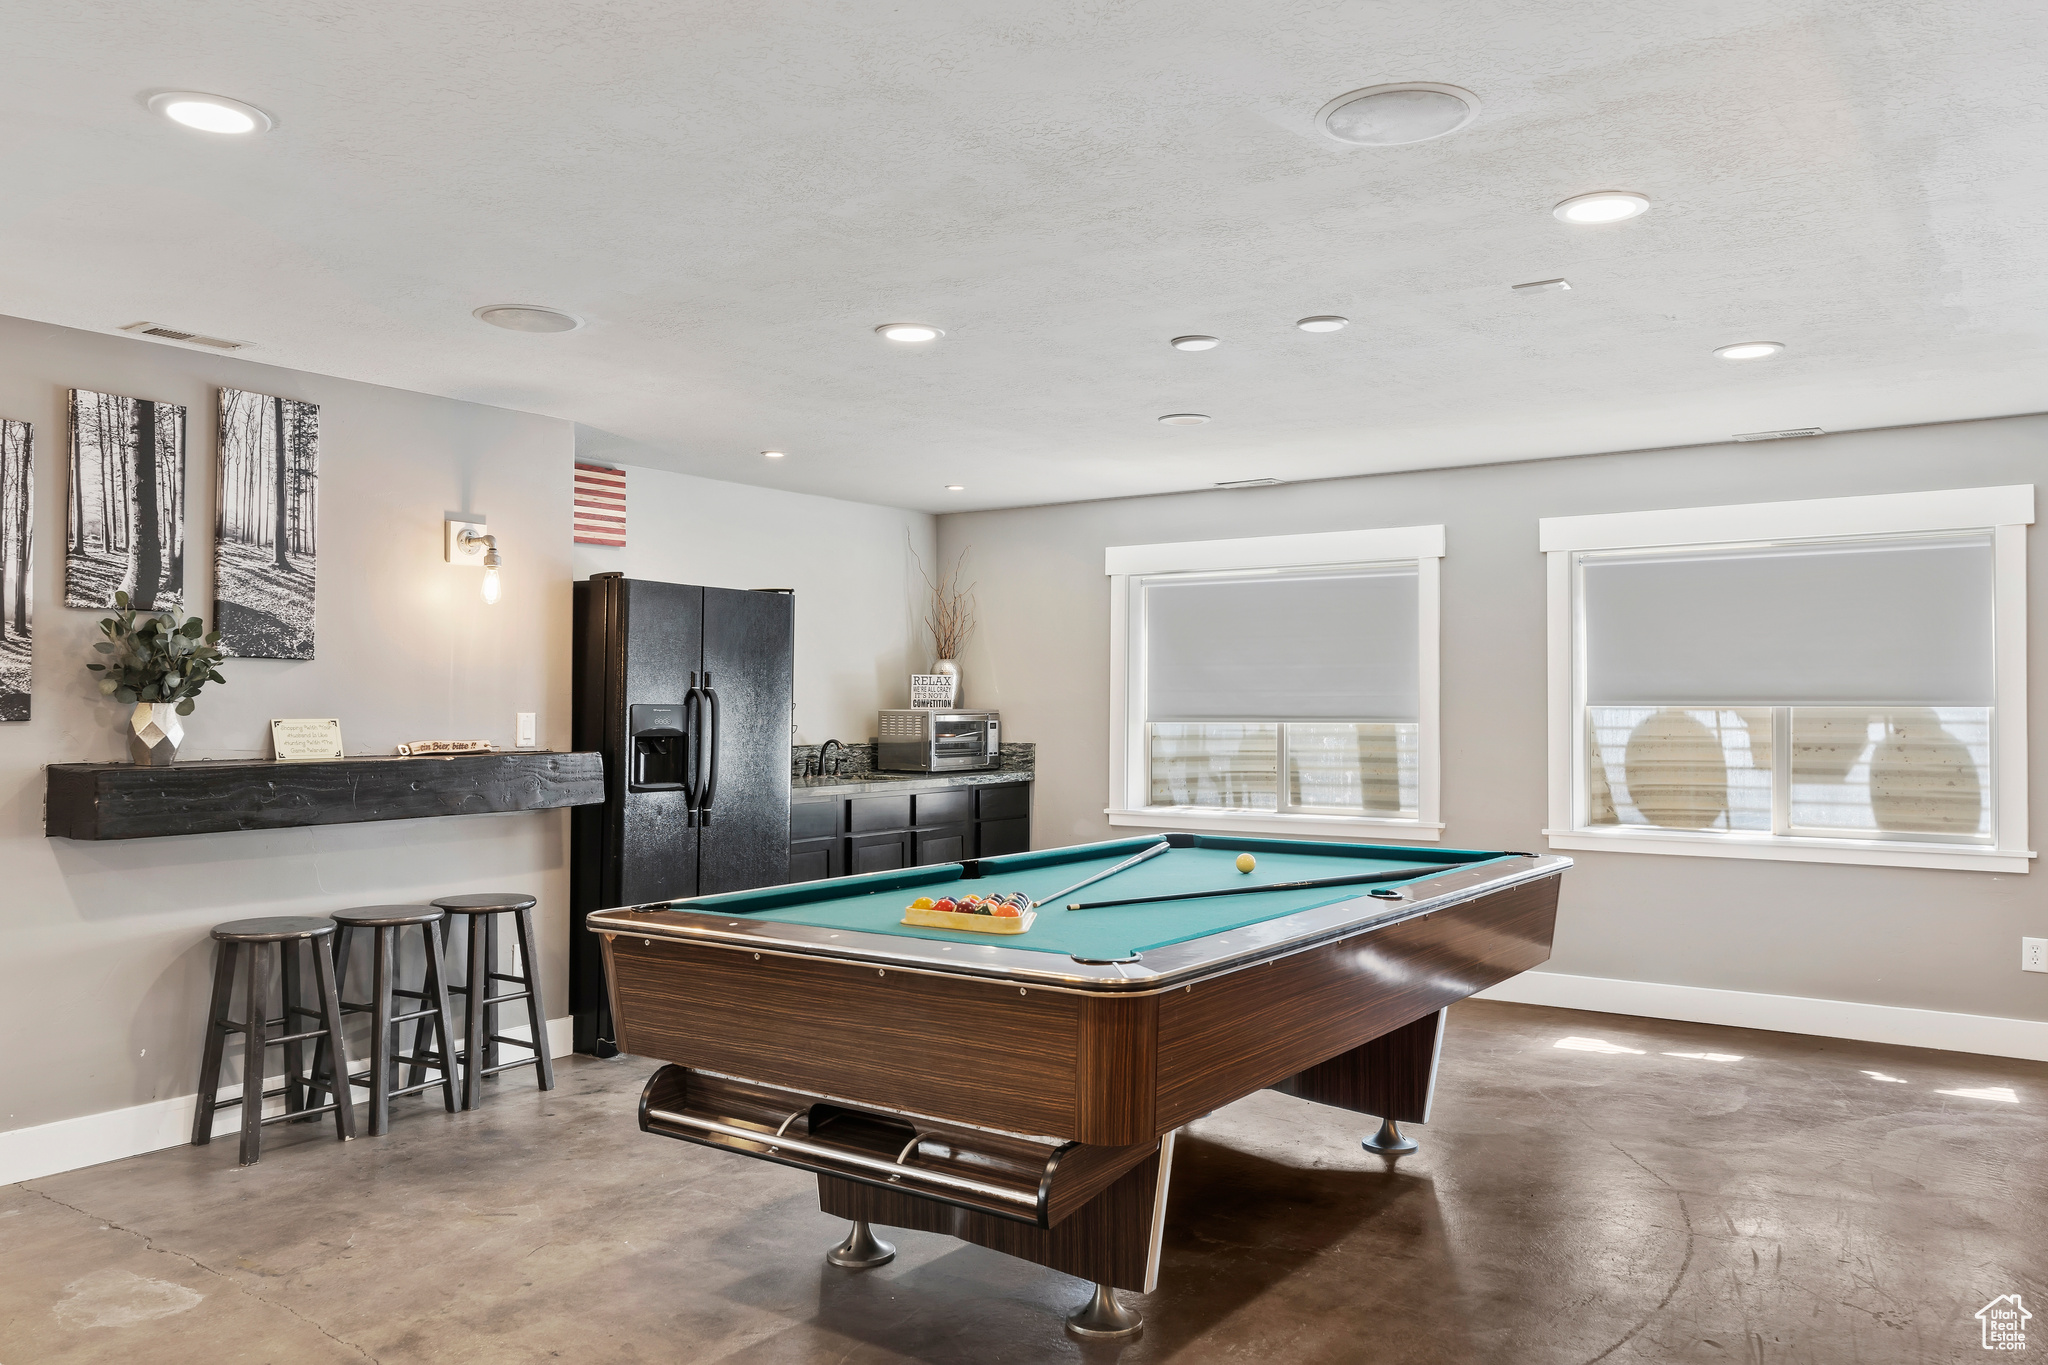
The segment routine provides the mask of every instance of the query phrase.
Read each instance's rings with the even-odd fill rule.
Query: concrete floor
[[[240,1169],[231,1138],[0,1189],[0,1365],[40,1362],[759,1362],[1351,1362],[1564,1365],[1641,1361],[1901,1363],[1984,1359],[1975,1312],[1999,1294],[2022,1293],[2048,1343],[2048,1065],[1477,1001],[1453,1009],[1435,1116],[1417,1153],[1391,1162],[1360,1150],[1361,1117],[1266,1093],[1193,1124],[1178,1149],[1161,1289],[1141,1299],[1148,1330],[1129,1346],[1079,1345],[1061,1332],[1061,1315],[1085,1293],[1078,1281],[941,1237],[892,1231],[899,1258],[875,1272],[844,1273],[821,1259],[845,1227],[816,1211],[814,1181],[794,1171],[639,1134],[633,1103],[651,1063],[567,1062],[551,1096],[504,1077],[479,1113],[451,1116],[417,1099],[402,1102],[392,1135],[341,1146],[305,1127],[271,1127],[262,1164]]]

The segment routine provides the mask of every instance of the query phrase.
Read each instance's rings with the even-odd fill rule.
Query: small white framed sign
[[[339,720],[331,719],[272,719],[271,726],[274,760],[284,762],[336,760],[344,757]]]
[[[955,705],[958,679],[956,675],[944,674],[911,675],[910,704],[911,709],[948,709]]]

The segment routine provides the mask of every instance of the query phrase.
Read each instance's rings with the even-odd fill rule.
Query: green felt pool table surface
[[[1001,935],[902,924],[903,913],[914,898],[1021,892],[1037,901],[1160,843],[1156,835],[1073,848],[991,857],[969,865],[951,864],[675,901],[673,909],[717,912],[828,930],[905,936],[948,943],[981,944],[1100,960],[1124,959],[1165,946],[1364,896],[1379,887],[1400,887],[1407,872],[1420,879],[1451,865],[1470,867],[1518,856],[1500,853],[1199,835],[1180,846],[1039,909],[1031,929],[1021,934]],[[1261,885],[1364,874],[1394,874],[1387,882],[1237,895],[1068,911],[1066,904]],[[1247,851],[1258,863],[1251,873],[1238,872],[1234,860]]]

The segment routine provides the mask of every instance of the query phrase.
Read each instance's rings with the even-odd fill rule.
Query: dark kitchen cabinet
[[[851,875],[896,870],[912,865],[912,835],[908,830],[851,836],[847,841],[847,872]]]
[[[789,861],[789,881],[796,882],[824,879],[846,875],[844,842],[836,837],[791,841]]]
[[[905,793],[799,796],[792,801],[790,822],[789,879],[800,881],[953,862],[1029,850],[1031,783],[1022,781]]]
[[[912,832],[914,864],[920,866],[962,861],[978,854],[973,851],[974,831],[971,825],[961,824]]]

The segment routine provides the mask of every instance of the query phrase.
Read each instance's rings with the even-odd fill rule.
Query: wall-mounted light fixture
[[[444,552],[448,563],[478,565],[483,568],[482,595],[485,604],[496,604],[500,595],[499,570],[502,560],[495,536],[485,532],[486,522],[481,519],[467,519],[451,517],[444,522]]]

